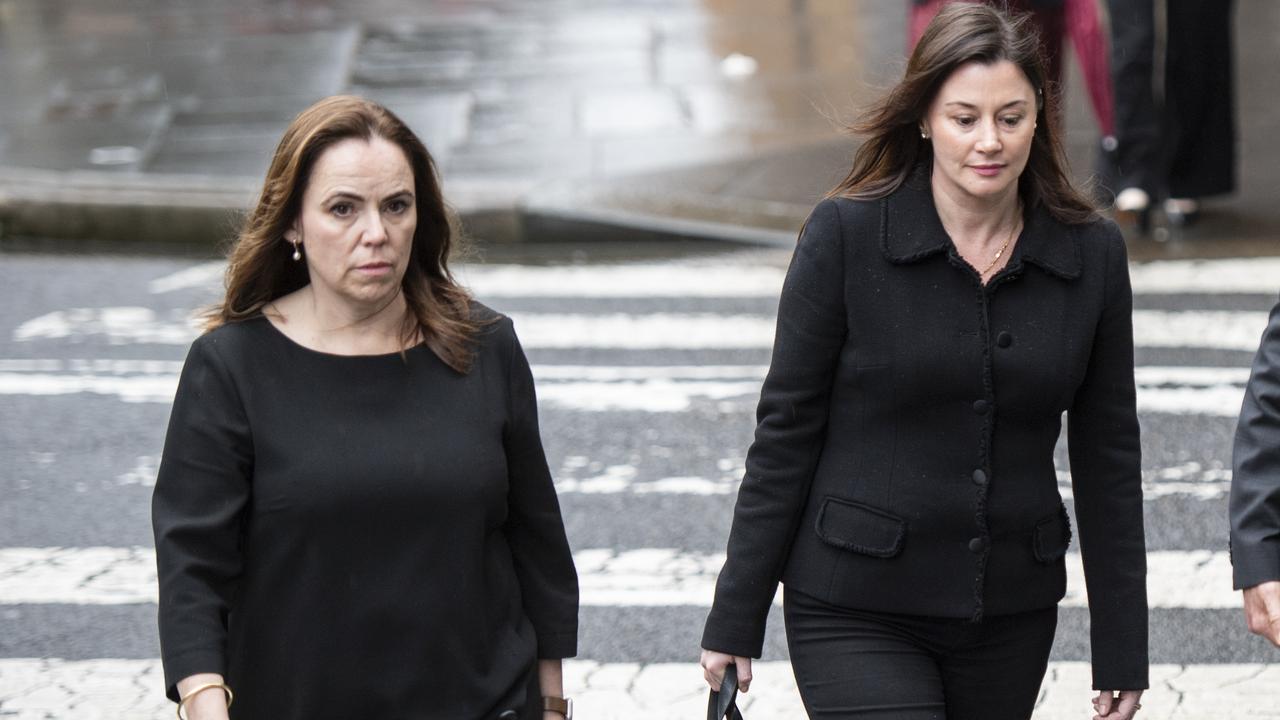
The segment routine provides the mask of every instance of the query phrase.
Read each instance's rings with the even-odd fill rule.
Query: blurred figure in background
[[[1235,190],[1235,128],[1232,69],[1231,0],[1108,0],[1111,23],[1116,119],[1116,207],[1118,219],[1146,231],[1155,198],[1164,198],[1164,210],[1171,225],[1186,225],[1199,217],[1199,199]],[[1163,34],[1158,33],[1157,13],[1163,7]]]

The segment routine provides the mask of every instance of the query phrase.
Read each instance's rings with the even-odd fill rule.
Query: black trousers
[[[1231,28],[1232,0],[1108,0],[1112,38],[1112,67],[1115,101],[1117,147],[1113,169],[1115,189],[1140,187],[1155,197],[1197,198],[1230,192],[1235,188],[1236,151]],[[1164,5],[1166,21],[1163,43],[1159,42],[1155,18],[1157,1]],[[1156,45],[1164,45],[1164,74],[1158,75]]]
[[[976,624],[962,619],[924,617],[854,610],[834,606],[790,589],[784,589],[784,616],[792,666],[806,711],[811,718],[864,720],[1024,720],[1030,718],[1046,668],[1057,622],[1057,607],[1011,615],[993,617]]]

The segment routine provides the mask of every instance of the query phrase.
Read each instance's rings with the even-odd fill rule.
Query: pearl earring
[[[301,260],[302,256],[300,249],[300,241],[296,239],[293,242],[294,249],[292,255],[292,260],[297,261]]]

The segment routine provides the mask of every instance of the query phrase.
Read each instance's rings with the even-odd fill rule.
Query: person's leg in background
[[[1114,152],[1117,219],[1145,230],[1149,225],[1151,201],[1162,191],[1161,128],[1154,92],[1155,32],[1155,0],[1108,0],[1111,32],[1111,69],[1113,76],[1116,148]]]
[[[1232,192],[1235,188],[1236,147],[1231,29],[1232,0],[1167,0],[1167,34],[1164,117],[1168,151],[1168,197],[1165,209],[1171,224],[1184,224],[1197,218],[1200,198]]]

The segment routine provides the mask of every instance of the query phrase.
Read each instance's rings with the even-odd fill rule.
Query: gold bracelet
[[[177,714],[178,720],[187,720],[183,713],[186,703],[197,694],[208,689],[219,688],[223,690],[226,696],[226,706],[229,710],[233,702],[234,696],[230,687],[224,683],[220,682],[199,685],[193,689],[180,699],[177,709]]]

